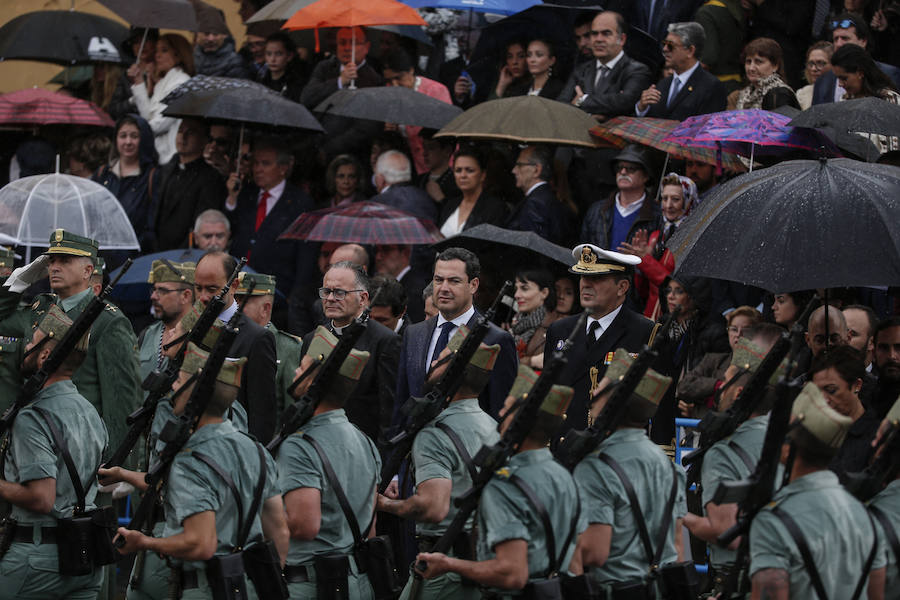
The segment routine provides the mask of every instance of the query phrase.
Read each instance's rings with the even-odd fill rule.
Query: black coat
[[[247,357],[247,362],[242,373],[241,387],[238,393],[237,399],[247,411],[249,432],[259,440],[266,443],[274,436],[278,408],[276,404],[275,391],[275,381],[277,365],[276,359],[275,340],[271,332],[255,323],[245,315],[241,315],[238,323],[239,331],[229,351],[229,357],[234,358]]]
[[[201,157],[182,167],[177,153],[171,161],[162,167],[161,188],[155,223],[157,251],[161,251],[187,247],[188,237],[193,228],[198,215],[208,209],[222,209],[227,192],[222,176]]]
[[[384,204],[403,211],[411,213],[420,218],[436,222],[438,218],[438,211],[437,206],[428,194],[422,189],[417,187],[410,182],[393,184],[369,200]]]
[[[574,97],[576,84],[588,96],[579,108],[590,114],[601,114],[609,117],[633,114],[635,105],[641,94],[652,82],[652,75],[647,66],[624,55],[615,66],[600,83],[599,87],[595,89],[594,85],[597,73],[596,59],[577,65],[557,99],[562,102],[571,103]]]
[[[349,421],[354,424],[381,447],[391,422],[400,350],[400,337],[393,331],[370,318],[365,331],[354,347],[358,350],[370,352],[370,356],[353,393],[343,406]],[[304,356],[315,331],[303,337],[303,352]]]
[[[672,75],[655,84],[661,95],[661,100],[655,104],[649,106],[648,113],[643,116],[658,118],[672,119],[681,121],[689,117],[726,110],[727,96],[724,84],[716,77],[699,65],[691,76],[672,101],[671,105],[667,106],[668,95],[673,81]]]
[[[587,425],[587,417],[590,406],[589,400],[590,384],[590,368],[595,366],[598,370],[597,380],[603,377],[607,366],[607,355],[621,347],[630,353],[638,352],[649,339],[655,324],[638,313],[623,306],[620,312],[598,339],[589,344],[585,327],[576,334],[573,345],[568,354],[568,362],[560,372],[557,383],[574,388],[574,395],[567,413],[567,417],[560,435],[571,429],[584,429]],[[568,338],[580,315],[574,315],[556,321],[549,326],[544,349],[544,367],[549,365],[554,351]]]
[[[463,230],[467,230],[477,225],[486,223],[502,227],[506,221],[507,209],[506,204],[498,198],[492,197],[482,192],[464,225]],[[460,205],[462,201],[462,196],[446,199],[440,209],[440,215],[438,221],[439,229]]]
[[[407,296],[407,315],[409,323],[418,323],[425,320],[423,291],[432,280],[432,272],[414,266],[409,269],[398,282],[403,286]]]
[[[538,94],[539,97],[556,100],[563,90],[565,86],[565,82],[555,78],[551,77],[547,81]],[[527,95],[533,82],[533,78],[529,77],[520,83],[510,85],[505,94],[504,98]]]
[[[522,199],[513,209],[506,223],[504,228],[521,231],[533,231],[545,239],[557,244],[562,244],[569,220],[564,206],[558,201],[554,192],[549,183],[544,183]]]

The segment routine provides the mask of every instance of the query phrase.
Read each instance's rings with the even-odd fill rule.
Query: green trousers
[[[95,600],[99,592],[103,576],[101,568],[87,575],[79,576],[63,576],[58,573],[58,556],[56,544],[14,543],[0,562],[0,599],[31,600]]]

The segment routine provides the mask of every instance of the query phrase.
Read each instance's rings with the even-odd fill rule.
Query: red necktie
[[[259,199],[257,208],[255,224],[255,231],[258,231],[267,214],[267,202],[271,195],[268,191],[264,191]]]

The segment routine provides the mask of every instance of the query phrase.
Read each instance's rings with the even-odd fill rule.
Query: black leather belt
[[[285,565],[284,572],[285,580],[289,583],[305,583],[311,581],[308,570],[313,568],[302,565]]]
[[[13,537],[13,542],[30,543],[34,543],[33,536],[33,527],[31,526],[17,525]],[[41,527],[41,544],[57,544],[56,527]]]

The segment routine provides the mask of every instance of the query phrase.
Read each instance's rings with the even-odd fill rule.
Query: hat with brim
[[[370,352],[353,349],[343,362],[334,381],[329,383],[327,395],[329,399],[342,405],[354,391],[362,372],[370,357]],[[319,326],[315,332],[307,350],[305,354],[320,363],[327,359],[339,341],[336,336],[323,326]]]
[[[254,273],[240,272],[238,278],[239,283],[235,294],[241,296],[246,295],[252,283],[254,286],[251,296],[275,295],[276,280],[274,276],[260,273]]]
[[[180,321],[180,325],[184,334],[189,333],[193,328],[206,307],[198,300],[193,304],[191,308]],[[211,350],[225,325],[226,324],[217,317],[212,325],[205,335],[199,346],[206,351]]]
[[[49,248],[45,254],[62,254],[89,258],[93,259],[97,258],[98,244],[95,240],[72,233],[62,229],[57,229],[50,235]]]
[[[14,267],[14,263],[16,256],[14,250],[3,247],[0,247],[0,267],[5,267],[10,268]]]
[[[652,166],[650,157],[647,152],[635,144],[629,144],[623,148],[621,152],[613,158],[615,162],[628,162],[638,164],[642,167],[645,173],[649,176],[654,170]]]
[[[49,338],[56,340],[62,340],[71,327],[73,322],[59,306],[54,304],[50,306],[47,312],[38,324],[37,329],[41,331]],[[75,350],[86,352],[88,347],[90,333],[89,331],[82,336],[76,345]]]
[[[575,391],[570,387],[559,385],[553,385],[540,406],[539,410],[547,415],[564,418]],[[508,395],[513,397],[517,401],[528,395],[539,377],[530,367],[519,364],[518,373]]]
[[[900,397],[898,397],[886,416],[886,420],[891,423],[895,426],[900,426]]]
[[[854,422],[852,418],[841,414],[829,406],[821,390],[811,382],[807,382],[792,405],[792,416],[799,427],[805,430],[823,447],[836,451],[840,448],[846,438],[849,428]],[[793,437],[794,442],[803,445],[803,436]]]
[[[152,284],[161,283],[179,283],[193,286],[196,263],[192,262],[188,262],[180,263],[157,259],[152,262],[151,268],[148,277],[148,283]]]
[[[757,370],[768,353],[748,338],[740,337],[735,345],[732,355],[730,365],[742,370],[753,373]],[[785,373],[787,368],[787,359],[785,358],[770,378],[768,384],[775,385]]]
[[[652,369],[648,369],[632,394],[629,403],[630,413],[643,419],[650,419],[656,412],[659,404],[665,395],[673,379],[662,375]],[[624,349],[620,348],[615,351],[612,362],[608,366],[604,376],[610,380],[612,385],[617,385],[623,378],[635,359]]]
[[[640,264],[641,260],[639,257],[606,250],[592,244],[585,243],[577,246],[572,250],[572,256],[577,262],[569,268],[569,272],[580,275],[597,276],[612,274],[619,274],[628,275],[632,274],[636,265]]]
[[[489,381],[491,372],[496,362],[500,349],[498,344],[488,346],[482,342],[470,360],[465,371],[465,380],[468,386],[480,390]],[[458,327],[448,342],[447,347],[451,353],[457,353],[465,338],[469,335],[470,331],[465,325]],[[434,360],[439,359],[435,355]]]
[[[240,387],[243,368],[247,361],[246,357],[240,358],[226,358],[222,365],[216,378],[218,382],[235,387]],[[201,372],[207,361],[209,356],[209,352],[192,343],[189,343],[180,370],[190,375]]]

